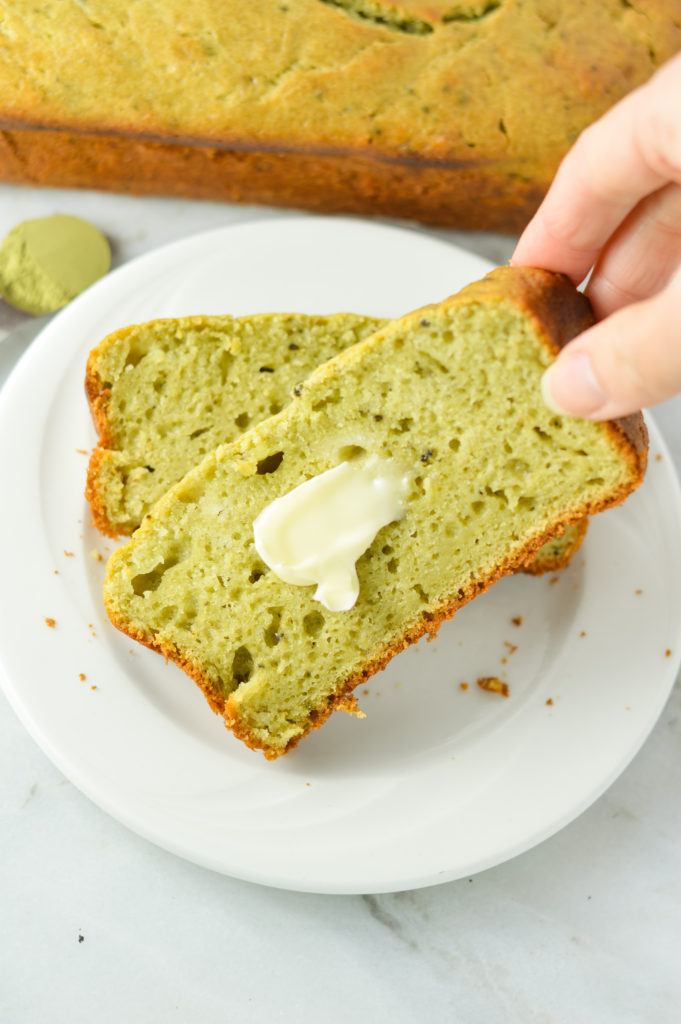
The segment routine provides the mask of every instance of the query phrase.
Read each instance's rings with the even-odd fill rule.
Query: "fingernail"
[[[587,352],[577,352],[563,355],[545,371],[541,381],[541,389],[543,400],[550,410],[561,415],[582,416],[593,416],[605,405],[607,400],[594,374]]]

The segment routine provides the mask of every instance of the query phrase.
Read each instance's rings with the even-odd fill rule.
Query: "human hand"
[[[681,273],[676,273],[681,264],[681,53],[667,63],[645,84],[631,93],[582,133],[563,161],[540,208],[520,238],[511,262],[566,273],[576,285],[594,268],[586,290],[599,322],[568,344],[544,376],[541,387],[547,404],[557,412],[598,420],[621,416],[681,393]]]

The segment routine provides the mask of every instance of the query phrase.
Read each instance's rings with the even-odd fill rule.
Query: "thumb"
[[[656,404],[681,392],[681,276],[677,275],[671,285],[652,298],[630,305],[615,312],[568,344],[545,373],[542,382],[542,394],[547,405],[555,412],[595,420],[609,419],[629,414],[645,406]]]

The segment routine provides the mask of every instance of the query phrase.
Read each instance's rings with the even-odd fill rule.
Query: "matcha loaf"
[[[301,314],[265,314],[236,318],[221,316],[159,320],[118,330],[103,340],[88,356],[85,386],[99,439],[89,464],[86,492],[97,529],[111,537],[131,533],[160,496],[217,445],[237,438],[246,428],[281,410],[290,401],[293,388],[321,363],[375,331],[385,321],[357,315],[308,316]]]
[[[643,479],[648,440],[641,414],[604,424],[556,416],[542,402],[539,385],[542,373],[562,344],[593,322],[588,302],[564,277],[533,269],[502,268],[455,296],[397,320],[316,370],[287,408],[209,455],[159,501],[130,541],[111,556],[103,594],[110,619],[120,630],[177,662],[199,684],[212,707],[240,739],[272,759],[287,752],[336,708],[355,709],[354,689],[425,632],[432,635],[461,606],[524,563],[560,528],[621,502]],[[374,464],[400,474],[405,487],[401,514],[382,527],[356,564],[360,596],[348,611],[331,611],[315,598],[313,587],[284,582],[255,551],[254,522],[273,503],[306,482],[343,465],[361,473]]]
[[[86,492],[97,529],[109,536],[131,533],[162,494],[185,475],[208,451],[239,436],[246,428],[281,410],[290,401],[293,388],[322,362],[370,334],[388,321],[351,314],[308,316],[301,314],[268,314],[238,318],[226,316],[158,320],[118,330],[106,337],[88,356],[85,385],[95,425],[101,438],[89,462]],[[526,570],[535,573],[564,568],[581,541],[565,534],[542,549]]]
[[[14,0],[0,7],[0,179],[21,184],[110,189],[141,194],[162,194],[410,219],[460,229],[519,231],[537,207],[562,158],[580,132],[681,48],[680,0],[259,0],[255,4],[233,0],[61,0],[49,3]]]

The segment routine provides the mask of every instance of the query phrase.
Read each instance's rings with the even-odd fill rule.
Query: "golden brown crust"
[[[134,330],[134,325],[115,332],[104,339],[89,354],[86,365],[85,382],[85,390],[93,423],[98,436],[97,446],[92,450],[87,470],[85,496],[90,506],[93,526],[102,534],[113,539],[132,534],[134,527],[123,524],[113,524],[109,517],[105,499],[101,492],[101,466],[109,451],[117,447],[116,437],[113,431],[108,409],[111,396],[111,387],[99,376],[98,363],[102,347],[109,344],[112,338],[122,336]]]
[[[121,619],[105,599],[105,608],[112,624],[121,632],[164,657],[166,661],[172,661],[196,682],[203,693],[214,712],[218,714],[224,714],[225,708],[225,698],[208,677],[189,659],[185,658],[175,646],[159,640],[141,630],[136,629],[133,625]]]
[[[535,182],[514,180],[512,190],[503,175],[493,174],[482,164],[446,161],[387,160],[371,153],[244,150],[91,134],[23,129],[0,131],[0,180],[53,187],[91,188],[142,195],[164,195],[270,205],[328,213],[378,215],[416,220],[425,224],[471,230],[520,231],[537,208],[550,180]]]
[[[100,447],[110,449],[115,446],[116,440],[111,427],[111,423],[108,413],[108,407],[111,396],[111,388],[106,388],[89,398],[89,403],[92,419],[99,438],[98,443]]]
[[[98,365],[102,350],[107,348],[113,341],[121,339],[137,330],[136,324],[118,330],[108,335],[94,348],[90,352],[87,358],[84,386],[95,428],[98,435],[98,445],[104,448],[112,448],[116,446],[116,438],[113,432],[108,412],[108,407],[111,395],[111,388],[110,383],[101,379],[99,372]],[[204,317],[195,319],[203,321]]]
[[[85,497],[90,506],[93,526],[102,534],[113,539],[123,536],[132,534],[133,529],[119,524],[115,525],[111,523],[106,508],[106,504],[100,490],[100,464],[106,458],[107,448],[103,447],[96,447],[92,451],[88,465],[85,492]]]
[[[107,408],[111,392],[110,388],[104,388],[96,368],[100,345],[90,352],[86,366],[85,389],[92,418],[98,437],[98,444],[92,451],[88,465],[85,492],[85,496],[90,506],[93,526],[101,533],[113,539],[125,533],[123,529],[111,523],[106,508],[106,504],[100,492],[100,465],[106,457],[106,451],[115,445],[115,440],[111,431]]]

